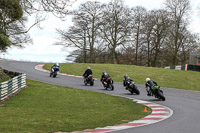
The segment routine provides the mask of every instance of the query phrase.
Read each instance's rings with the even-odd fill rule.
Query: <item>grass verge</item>
[[[9,133],[13,132],[18,133],[46,133],[58,131],[63,131],[68,132],[76,130],[80,130],[101,127],[123,123],[137,119],[141,118],[151,113],[152,112],[143,112],[144,106],[132,102],[132,100],[94,92],[53,85],[30,80],[27,80],[28,87],[22,91],[17,95],[4,103],[0,104],[0,132],[5,133]]]
[[[9,80],[9,76],[4,73],[3,72],[1,68],[0,69],[0,83],[5,81]]]
[[[126,72],[136,83],[137,84],[145,84],[145,79],[148,77],[157,82],[161,87],[165,87],[182,89],[200,91],[200,72],[190,71],[185,72],[185,71],[176,70],[160,68],[146,67],[130,65],[107,64],[99,64],[69,63],[64,63],[60,64],[60,70],[61,72],[75,75],[82,75],[87,67],[90,66],[93,71],[94,75],[93,76],[97,78],[100,78],[103,70],[106,70],[110,75],[113,79],[113,80],[118,82],[122,82],[123,78],[123,76]],[[50,68],[53,64],[47,64],[43,67],[46,69]]]

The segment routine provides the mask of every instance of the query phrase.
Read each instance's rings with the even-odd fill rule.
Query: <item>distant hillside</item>
[[[102,73],[105,69],[108,74],[112,77],[114,81],[118,82],[122,82],[124,74],[128,74],[128,76],[134,80],[136,84],[145,84],[145,79],[148,77],[153,80],[157,82],[161,87],[177,88],[181,89],[194,90],[200,91],[200,72],[189,71],[185,72],[185,71],[176,70],[160,68],[146,67],[130,65],[107,64],[94,64],[74,63],[64,63],[60,64],[60,72],[65,73],[76,75],[82,75],[89,65],[93,71],[93,76],[96,78],[100,79]],[[51,68],[52,64],[47,64],[43,67],[46,69]]]

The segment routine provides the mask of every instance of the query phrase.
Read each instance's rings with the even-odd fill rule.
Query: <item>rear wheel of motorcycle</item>
[[[107,85],[106,85],[102,83],[104,88],[105,88],[106,91],[107,89]]]
[[[161,100],[165,101],[165,98],[163,94],[160,90],[157,91],[158,95],[158,96]]]

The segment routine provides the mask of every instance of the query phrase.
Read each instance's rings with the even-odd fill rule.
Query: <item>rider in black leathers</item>
[[[59,64],[57,63],[55,64],[51,67],[51,73],[55,71],[57,68],[59,72]]]
[[[153,87],[158,85],[157,84],[155,81],[151,80],[149,79],[151,78],[146,78],[146,84],[145,84],[147,92],[147,95],[150,96],[152,95]]]
[[[130,84],[133,80],[129,77],[128,76],[126,73],[124,76],[123,84],[126,88],[127,89],[128,89]]]
[[[92,71],[90,67],[87,67],[87,69],[84,73],[83,75],[85,80],[87,79],[89,75],[92,75]]]

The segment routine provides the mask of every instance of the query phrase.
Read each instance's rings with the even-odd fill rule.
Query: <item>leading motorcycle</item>
[[[50,73],[50,77],[52,77],[52,75],[54,79],[55,78],[59,72],[59,67],[55,66],[57,67],[52,68]]]

